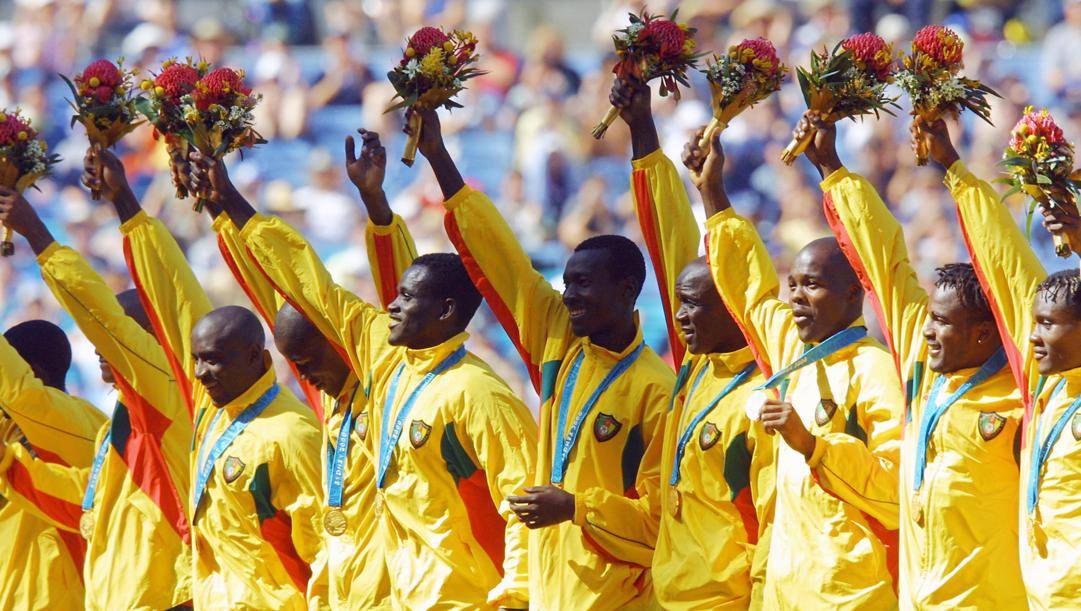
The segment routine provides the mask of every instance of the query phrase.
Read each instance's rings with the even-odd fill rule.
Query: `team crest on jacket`
[[[815,411],[815,421],[818,426],[825,426],[831,421],[837,409],[837,405],[832,399],[821,399]]]
[[[409,437],[411,445],[416,449],[418,449],[425,444],[429,437],[431,430],[431,426],[425,423],[421,420],[413,420],[410,426]]]
[[[980,414],[978,421],[978,429],[981,436],[985,441],[990,441],[999,435],[1003,429],[1006,423],[1006,418],[994,412],[984,412]]]
[[[598,441],[603,442],[610,440],[618,433],[622,425],[615,417],[604,413],[599,413],[594,422],[594,435]]]
[[[223,475],[226,482],[231,483],[235,481],[241,474],[246,466],[238,457],[230,456],[225,460],[223,467]]]
[[[1081,441],[1081,412],[1075,414],[1073,418],[1072,417],[1071,431],[1075,440],[1077,441]]]
[[[361,441],[365,441],[368,433],[368,414],[366,411],[358,414],[355,428],[357,435]]]
[[[701,450],[706,451],[713,447],[718,441],[720,437],[720,431],[713,423],[707,422],[701,429],[699,435],[699,443]]]

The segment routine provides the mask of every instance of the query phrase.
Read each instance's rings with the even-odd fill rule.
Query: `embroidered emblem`
[[[223,476],[227,484],[228,483],[232,483],[239,477],[245,468],[245,464],[238,457],[230,456],[225,460],[223,467]]]
[[[368,432],[368,414],[366,411],[358,414],[356,423],[355,424],[355,430],[360,440],[365,442]]]
[[[699,435],[699,443],[701,450],[706,451],[713,447],[718,441],[720,437],[720,431],[713,423],[707,422],[701,429]]]
[[[410,425],[409,436],[410,442],[415,449],[418,449],[425,444],[429,437],[431,430],[431,426],[425,423],[421,420],[413,420]]]
[[[1073,418],[1072,417],[1071,431],[1076,441],[1081,441],[1081,412],[1075,414]]]
[[[826,426],[832,419],[837,410],[837,405],[832,399],[821,399],[821,400],[815,411],[815,421],[818,426]]]
[[[594,435],[598,441],[603,442],[610,440],[618,433],[623,425],[614,417],[604,413],[599,413],[594,422]]]
[[[978,428],[980,436],[986,441],[990,441],[999,435],[1004,428],[1006,422],[1006,418],[994,412],[984,412],[980,414],[978,421]]]

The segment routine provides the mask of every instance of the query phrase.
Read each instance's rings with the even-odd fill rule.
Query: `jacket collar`
[[[276,378],[273,365],[269,364],[266,372],[253,384],[236,398],[222,407],[231,419],[235,419],[241,413],[257,401],[269,388],[275,384]]]
[[[429,372],[433,369],[448,356],[464,344],[469,336],[468,332],[462,332],[435,346],[419,349],[404,348],[404,357],[406,365],[412,371],[423,373]]]

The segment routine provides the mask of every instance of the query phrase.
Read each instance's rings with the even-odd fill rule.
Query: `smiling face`
[[[850,326],[861,315],[863,293],[855,277],[835,242],[829,239],[814,241],[801,251],[793,262],[788,278],[790,295],[789,299],[794,321],[801,341],[808,343],[819,342]]]
[[[588,249],[574,252],[566,264],[563,277],[564,283],[563,302],[569,314],[572,332],[579,337],[590,337],[606,331],[622,323],[633,310],[633,304],[637,293],[630,278],[615,278],[611,272],[608,258],[611,254],[602,249]]]
[[[931,292],[928,305],[928,317],[923,330],[924,338],[928,348],[928,367],[936,373],[951,373],[962,369],[981,366],[999,348],[1001,344],[993,321],[963,305],[958,289],[947,285],[940,285]]]
[[[432,287],[428,277],[434,272],[425,267],[412,265],[402,274],[398,286],[398,295],[387,308],[390,320],[388,341],[391,345],[419,349],[437,345],[455,333],[448,333],[453,323],[456,308],[454,299],[439,295]]]
[[[213,310],[197,323],[192,331],[191,344],[192,357],[195,363],[194,376],[204,387],[215,405],[220,407],[236,399],[258,381],[267,370],[263,345],[263,331],[258,319],[248,310],[234,306]]]
[[[1065,297],[1053,301],[1046,292],[1040,291],[1035,298],[1033,311],[1035,323],[1030,339],[1033,347],[1033,356],[1037,363],[1039,374],[1046,375],[1058,373],[1081,367],[1081,319]]]
[[[688,351],[692,354],[704,354],[733,352],[746,345],[742,334],[724,305],[713,282],[707,263],[701,258],[687,265],[676,281],[675,292],[680,302],[675,317],[686,342]]]

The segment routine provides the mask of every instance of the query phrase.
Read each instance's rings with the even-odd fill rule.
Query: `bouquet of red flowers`
[[[243,80],[244,72],[225,67],[210,70],[205,61],[195,65],[189,60],[184,63],[166,62],[154,81],[144,82],[144,88],[153,91],[147,104],[140,108],[160,132],[166,135],[167,144],[178,149],[184,157],[191,145],[208,157],[218,160],[233,151],[250,147],[266,142],[253,128],[253,111],[261,96],[253,93]],[[188,195],[177,177],[174,166],[174,179],[180,198]],[[207,195],[200,194],[194,207],[199,212]]]
[[[112,147],[124,136],[141,124],[136,106],[136,98],[133,94],[133,71],[123,69],[123,59],[118,60],[116,64],[108,60],[102,59],[93,62],[72,79],[60,75],[72,92],[74,100],[68,100],[76,114],[72,117],[72,125],[78,122],[83,125],[91,144],[107,148]],[[100,197],[96,190],[92,190],[91,197],[96,200]]]
[[[38,179],[48,174],[51,167],[59,161],[59,155],[49,154],[47,144],[31,126],[30,122],[17,109],[14,111],[0,110],[0,185],[21,192],[33,186]],[[10,228],[5,227],[0,245],[0,256],[11,256],[14,252]]]
[[[476,51],[477,39],[471,32],[456,30],[448,34],[439,28],[427,26],[421,28],[409,38],[401,60],[387,75],[399,101],[392,105],[386,112],[404,108],[415,108],[419,110],[431,110],[441,107],[449,109],[462,107],[459,103],[451,99],[464,88],[464,82],[484,73],[474,67],[479,56]],[[419,114],[414,112],[409,115],[410,132],[401,161],[408,166],[413,165],[421,129],[421,119]]]
[[[1076,205],[1066,200],[1075,199],[1081,190],[1078,173],[1073,171],[1074,155],[1073,145],[1065,139],[1063,132],[1045,108],[1037,112],[1030,106],[1012,130],[1009,143],[1005,150],[1002,163],[1009,177],[997,180],[1010,186],[1003,199],[1022,192],[1031,197],[1026,212],[1026,233],[1030,233],[1032,216],[1038,204],[1051,206]],[[1065,236],[1054,234],[1053,238],[1056,255],[1067,258],[1072,250]]]
[[[619,78],[634,78],[645,82],[659,77],[661,81],[660,95],[665,96],[671,93],[678,101],[680,94],[678,85],[688,86],[687,69],[696,67],[698,59],[705,53],[696,53],[695,29],[676,21],[678,10],[668,18],[652,15],[644,12],[640,15],[630,14],[630,25],[615,32],[613,40],[618,60],[612,72]],[[592,132],[594,138],[600,139],[620,112],[613,106]]]
[[[713,109],[713,116],[704,133],[701,146],[707,146],[715,131],[725,129],[734,117],[779,90],[782,82],[786,76],[788,69],[779,59],[772,43],[762,38],[747,39],[736,45],[731,46],[725,55],[714,55],[704,72],[711,87],[711,105]]]
[[[912,43],[912,52],[903,58],[901,67],[895,74],[896,83],[912,98],[913,113],[932,123],[945,115],[957,116],[965,107],[991,125],[989,95],[1000,97],[994,90],[978,81],[958,75],[962,67],[963,42],[955,32],[942,26],[933,25],[924,27],[916,35]],[[928,162],[928,152],[920,145],[916,152],[918,166]]]
[[[884,89],[892,81],[893,65],[893,49],[880,37],[870,32],[847,37],[830,52],[812,52],[809,69],[797,68],[798,80],[808,108],[819,112],[830,121],[870,114],[878,116],[881,111],[893,115],[890,107],[899,108],[896,97],[889,97]],[[800,140],[793,139],[782,153],[782,160],[787,164],[793,163],[803,152],[814,137],[814,131],[808,131]]]

